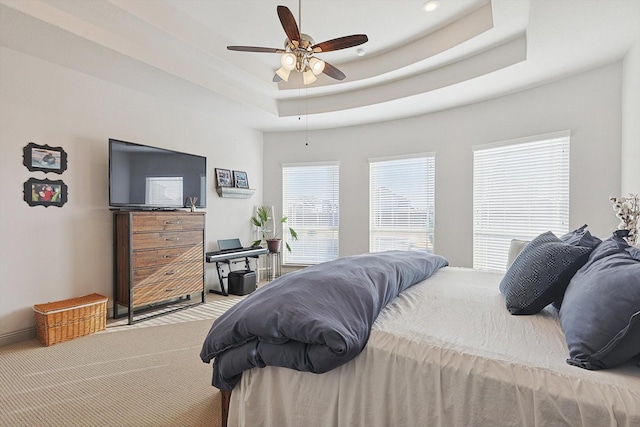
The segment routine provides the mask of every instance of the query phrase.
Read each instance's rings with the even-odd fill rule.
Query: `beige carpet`
[[[0,348],[0,426],[221,426],[219,391],[211,386],[212,366],[200,361],[199,354],[205,336],[214,318],[241,298],[230,298],[199,306],[129,326],[121,326],[119,322],[110,322],[106,331],[46,347],[35,339]]]
[[[180,307],[181,304],[172,305],[135,316],[133,325],[128,325],[128,319],[126,316],[118,319],[108,319],[107,324],[107,332],[122,330],[126,330],[179,323],[200,320],[215,319],[244,297],[232,295],[225,297],[209,293],[206,296],[206,303],[197,305],[186,309],[172,312],[175,307]],[[147,316],[155,315],[164,312],[170,313],[140,321],[136,320],[143,319]],[[114,315],[111,311],[108,315]]]

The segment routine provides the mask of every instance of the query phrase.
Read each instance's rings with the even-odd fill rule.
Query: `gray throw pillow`
[[[614,367],[640,354],[640,250],[629,246],[622,238],[622,233],[616,232],[613,237],[605,240],[593,251],[588,261],[575,275],[568,286],[560,312],[561,323],[569,350],[569,357],[567,363],[587,369],[594,370]]]
[[[500,284],[500,290],[505,299],[507,309],[513,314],[535,314],[561,296],[576,271],[587,261],[591,248],[566,244],[549,231],[534,238],[521,252],[507,271]]]

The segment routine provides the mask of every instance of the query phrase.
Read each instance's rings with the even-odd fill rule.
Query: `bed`
[[[425,279],[402,291],[383,308],[373,324],[366,345],[355,358],[320,375],[276,366],[256,367],[245,371],[232,391],[223,390],[223,415],[230,426],[538,426],[640,426],[640,371],[638,355],[612,368],[594,371],[567,364],[568,349],[558,310],[550,305],[533,316],[514,316],[505,307],[505,299],[499,288],[505,274],[471,269],[443,266]]]

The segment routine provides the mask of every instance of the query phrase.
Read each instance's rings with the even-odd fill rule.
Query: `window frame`
[[[369,159],[369,252],[376,252],[394,249],[410,249],[420,237],[416,238],[424,230],[424,245],[419,244],[416,248],[433,252],[435,248],[435,194],[436,152],[422,152],[413,154]],[[412,160],[417,162],[424,159],[427,170],[425,180],[424,197],[417,203],[424,205],[424,212],[418,213],[425,216],[425,228],[420,231],[412,225],[411,212],[402,212],[406,219],[400,219],[397,224],[391,224],[387,226],[380,225],[383,220],[378,215],[381,210],[376,207],[376,203],[389,203],[389,200],[383,200],[378,196],[380,187],[376,182],[377,178],[384,179],[384,175],[374,177],[377,168],[383,174],[384,163],[392,163]],[[406,247],[399,242],[390,242],[386,245],[381,245],[380,240],[385,233],[392,235],[396,233],[402,233],[409,242],[410,247]],[[398,197],[403,198],[395,192],[390,198]],[[405,194],[407,202],[412,199]],[[406,227],[400,226],[405,220]],[[397,173],[394,177],[400,177],[401,173]],[[387,175],[386,179],[395,179]],[[433,226],[427,225],[430,220]],[[433,189],[429,195],[429,188]],[[393,215],[392,212],[386,215]],[[413,199],[411,203],[416,203]]]
[[[571,131],[561,131],[557,132],[473,146],[473,234],[472,238],[473,250],[473,268],[500,271],[505,271],[509,247],[511,239],[530,240],[543,232],[552,231],[558,236],[569,231],[570,174]],[[496,151],[503,156],[494,158],[479,166],[480,157],[489,155],[491,151]],[[504,206],[498,206],[494,200],[482,200],[482,194],[497,197],[502,197]],[[491,169],[486,163],[514,162],[507,167],[494,165]],[[545,168],[554,169],[550,175],[539,176],[538,172]],[[542,205],[532,202],[535,195],[540,200],[547,200],[550,205]],[[544,186],[543,191],[535,190],[526,191],[522,188],[530,188],[534,185]],[[532,149],[545,148],[545,151],[538,151],[535,156],[530,155]],[[532,161],[537,158],[543,164],[531,167]],[[519,164],[523,167],[518,176],[514,175]],[[499,187],[500,182],[507,182],[504,186]],[[517,221],[526,221],[526,226]],[[492,170],[495,175],[488,177]],[[498,218],[505,222],[500,225]],[[555,150],[557,158],[553,158]],[[491,182],[491,189],[487,181]]]
[[[304,266],[317,264],[337,258],[339,254],[339,227],[340,207],[339,203],[340,161],[324,161],[320,162],[286,163],[282,164],[282,212],[287,218],[282,235],[283,240],[291,246],[293,252],[289,253],[285,248],[283,255],[283,265],[292,266]],[[330,212],[321,211],[320,214],[327,214],[328,224],[319,226],[301,225],[298,221],[298,216],[290,208],[291,200],[287,200],[287,185],[286,168],[316,168],[318,167],[327,167],[333,170],[327,173],[334,177],[326,180],[329,188],[325,189],[333,196],[329,199]],[[320,256],[314,259],[304,259],[308,255],[296,256],[296,250],[304,250],[303,244],[306,237],[316,235],[317,240],[319,230],[328,239],[329,245],[321,252],[327,252],[328,256],[324,257]],[[298,235],[298,240],[293,240],[288,231],[289,227],[295,230]],[[303,213],[299,221],[312,220],[312,218],[305,218]],[[315,248],[319,252],[315,255],[320,255],[321,244]],[[322,202],[322,209],[326,208],[326,204]],[[308,251],[313,255],[313,249]]]

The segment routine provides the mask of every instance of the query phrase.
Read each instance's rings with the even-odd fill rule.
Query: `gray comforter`
[[[386,252],[345,257],[287,274],[254,292],[215,320],[204,342],[200,357],[207,364],[214,358],[213,385],[222,390],[231,390],[239,380],[243,371],[256,367],[277,366],[318,373],[326,372],[349,361],[361,352],[368,340],[371,328],[381,309],[401,292],[416,283],[423,280],[448,263],[444,257],[420,251],[390,251]]]

